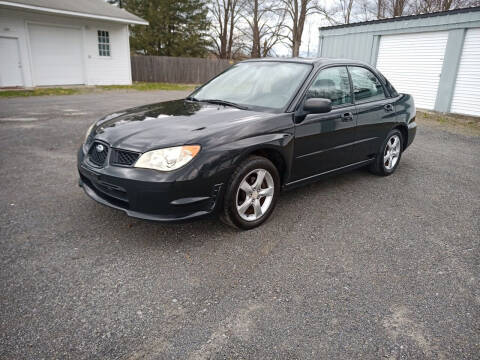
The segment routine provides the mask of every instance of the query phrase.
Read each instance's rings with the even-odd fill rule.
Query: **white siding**
[[[439,32],[417,33],[382,36],[380,40],[377,67],[391,82],[398,92],[411,94],[414,98],[417,107],[425,109],[434,109],[435,103],[448,37],[448,31],[437,31]]]
[[[461,58],[451,107],[451,112],[469,115],[480,116],[480,28],[476,28],[467,30],[466,34]]]
[[[80,45],[82,53],[82,71],[83,83],[88,85],[131,84],[131,75],[128,33],[128,25],[111,22],[75,18],[71,17],[47,15],[30,12],[2,8],[0,12],[0,36],[6,36],[18,39],[20,56],[22,67],[24,83],[26,87],[38,85],[35,81],[30,43],[29,25],[65,26],[77,28],[81,30],[81,41]],[[97,30],[106,30],[110,32],[111,50],[111,57],[100,57],[98,53]],[[62,85],[62,81],[58,80],[55,85]]]
[[[129,48],[128,29],[126,25],[119,25],[111,23],[97,23],[85,29],[85,45],[88,50],[87,59],[88,66],[87,69],[87,84],[92,85],[127,84],[131,84],[130,50]],[[97,30],[105,30],[109,31],[111,47],[111,57],[99,56],[98,52]]]

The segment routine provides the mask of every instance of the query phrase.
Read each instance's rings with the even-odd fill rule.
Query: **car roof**
[[[319,66],[335,64],[354,64],[370,66],[369,64],[361,61],[349,59],[333,58],[327,58],[323,57],[311,58],[296,57],[292,58],[265,58],[249,59],[241,62],[283,62],[311,64],[315,66]]]

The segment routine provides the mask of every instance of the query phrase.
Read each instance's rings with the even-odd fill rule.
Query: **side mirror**
[[[303,109],[305,112],[313,114],[320,113],[326,113],[331,111],[332,109],[332,103],[330,99],[322,98],[309,98],[304,102]]]

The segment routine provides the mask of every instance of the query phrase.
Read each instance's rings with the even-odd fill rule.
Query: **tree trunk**
[[[394,0],[393,5],[393,16],[395,17],[402,16],[405,9],[406,3],[406,1],[404,0]]]
[[[347,24],[351,23],[350,22],[351,13],[353,5],[353,0],[349,0],[346,11],[345,22]]]
[[[298,57],[301,44],[302,36],[304,28],[304,26],[307,14],[307,7],[309,3],[312,0],[301,0],[300,12],[298,18],[298,23],[296,27],[296,31],[293,35],[294,42],[292,52],[294,57]]]
[[[377,0],[377,19],[381,19],[384,18],[383,7],[384,7],[383,0]]]
[[[235,10],[236,0],[231,0],[230,2],[229,0],[230,8],[230,27],[228,43],[227,54],[226,58],[228,59],[232,59],[233,36],[233,34],[235,26]]]
[[[253,12],[252,17],[252,42],[251,57],[254,58],[260,58],[261,56],[260,41],[260,35],[259,24],[258,15],[259,7],[258,0],[254,0]]]
[[[229,15],[231,4],[230,6],[231,0],[228,0],[226,7],[224,8],[224,12],[222,22],[220,25],[221,29],[220,30],[220,46],[219,57],[222,58],[228,58],[227,53],[227,39],[229,24]]]
[[[453,0],[444,0],[443,2],[442,0],[441,9],[442,11],[446,11],[450,10],[450,9],[452,6]]]
[[[291,27],[288,27],[290,34],[289,39],[293,57],[298,57],[301,45],[302,36],[307,15],[311,14],[315,9],[318,9],[318,4],[313,0],[281,0],[285,6],[285,10],[291,22]]]

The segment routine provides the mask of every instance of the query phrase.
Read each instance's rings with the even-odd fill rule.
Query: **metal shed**
[[[398,91],[413,94],[417,107],[442,112],[449,112],[476,116],[480,116],[480,6],[464,9],[402,17],[320,28],[318,57],[348,58],[365,61],[376,67],[391,81]]]

